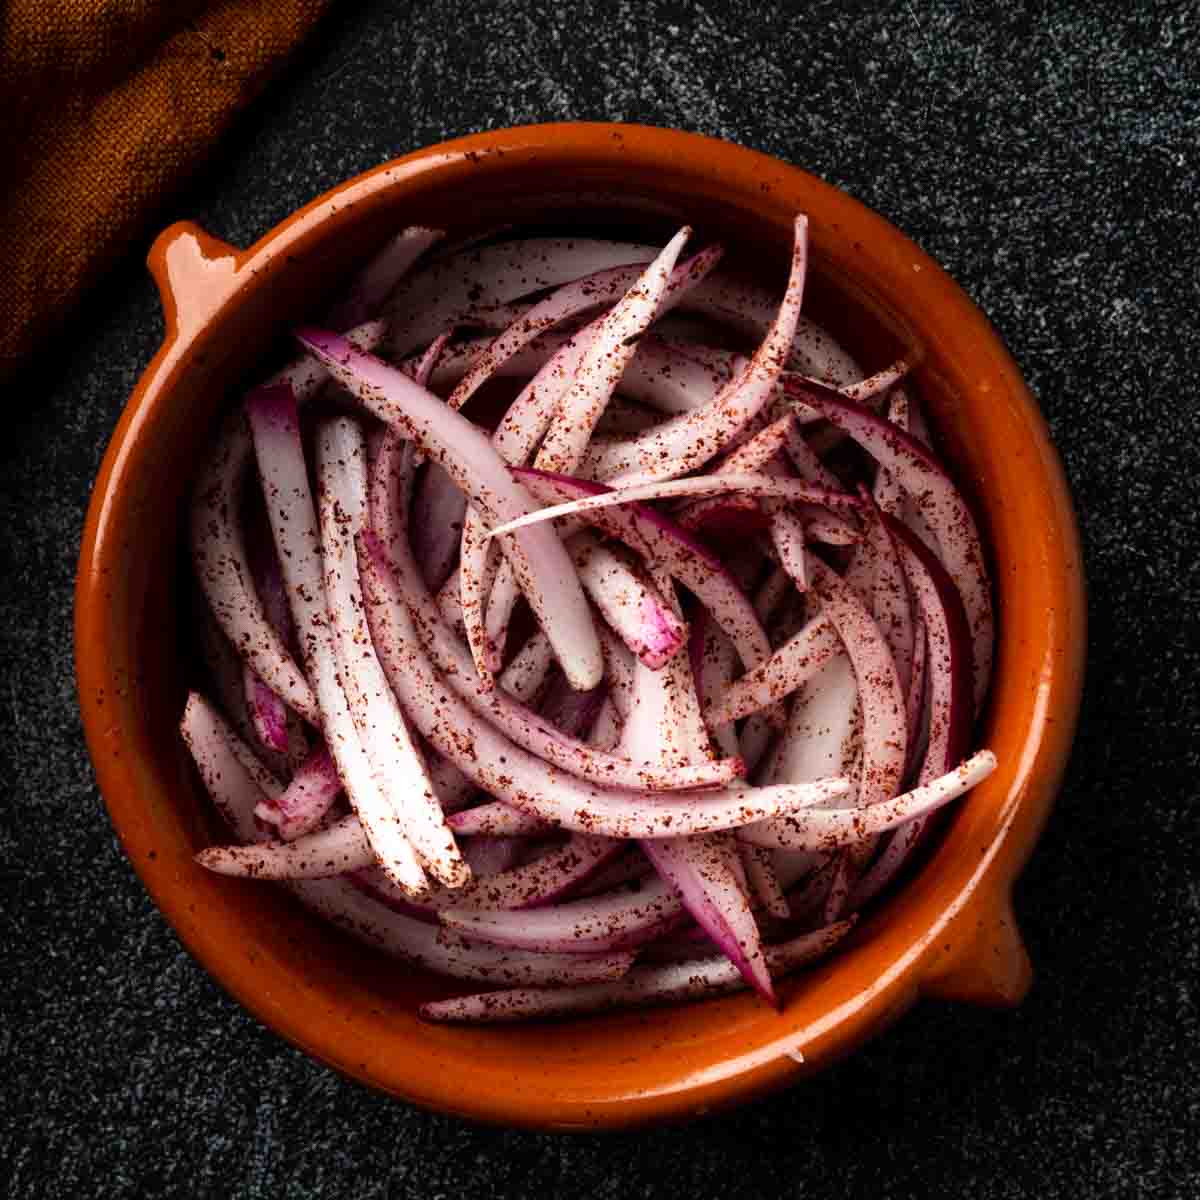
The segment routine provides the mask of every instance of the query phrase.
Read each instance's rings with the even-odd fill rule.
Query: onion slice
[[[951,771],[894,798],[862,809],[803,808],[774,821],[768,831],[759,823],[748,824],[737,831],[737,837],[752,844],[775,848],[825,851],[839,848],[885,832],[922,817],[944,806],[984,780],[996,769],[996,757],[990,750],[980,750]]]
[[[378,786],[339,677],[340,665],[328,613],[317,522],[300,435],[296,402],[290,388],[278,386],[256,390],[246,407],[272,530],[308,675],[312,679],[319,704],[321,727],[349,799],[385,869],[399,887],[418,894],[427,886],[424,872],[395,818],[394,810]]]
[[[778,1006],[763,952],[759,933],[746,892],[744,875],[732,835],[718,834],[705,837],[675,838],[642,841],[642,848],[658,873],[676,887],[686,908],[752,988],[772,1006]]]
[[[650,791],[709,787],[734,780],[743,772],[739,760],[664,768],[653,762],[637,762],[620,755],[606,753],[562,731],[521,703],[510,690],[517,679],[527,683],[531,677],[518,655],[501,679],[502,687],[489,691],[477,680],[470,657],[443,622],[436,607],[417,576],[411,557],[402,552],[387,563],[381,543],[369,534],[362,540],[371,561],[370,575],[376,602],[368,607],[368,620],[403,607],[409,611],[419,644],[430,657],[431,665],[473,712],[472,725],[482,718],[525,750],[561,770],[601,785]],[[545,644],[538,634],[521,653]],[[505,687],[507,674],[516,678]]]
[[[670,837],[724,830],[845,794],[850,786],[845,779],[833,778],[803,785],[766,788],[736,786],[708,791],[654,793],[602,788],[557,772],[507,739],[489,723],[471,722],[470,711],[439,677],[424,654],[406,608],[391,598],[381,582],[388,569],[377,542],[360,538],[360,557],[372,637],[394,690],[418,729],[439,751],[451,759],[484,790],[536,816],[569,830],[622,838]]]
[[[399,358],[426,344],[443,331],[454,326],[486,323],[490,312],[521,297],[591,275],[595,272],[629,264],[645,265],[655,255],[653,246],[582,238],[529,238],[481,247],[469,247],[457,253],[431,260],[425,268],[409,275],[392,293],[385,311],[389,321],[388,345],[393,356]]]
[[[788,696],[819,672],[826,662],[841,650],[841,642],[827,616],[822,615],[811,620],[768,659],[730,685],[715,708],[712,719],[717,724],[731,722],[760,711]]]
[[[456,907],[438,913],[442,924],[472,938],[514,948],[562,953],[598,953],[633,949],[677,927],[686,917],[675,884],[657,877],[634,892],[616,890],[597,896],[519,911],[465,912]]]
[[[636,343],[660,312],[679,255],[693,232],[687,225],[676,234],[639,279],[598,324],[578,364],[572,380],[547,431],[535,465],[544,470],[570,472],[582,458],[595,427],[635,351]],[[693,281],[686,272],[676,287],[684,287]]]
[[[970,736],[972,705],[970,637],[960,595],[943,567],[916,535],[891,517],[884,517],[898,544],[926,632],[927,655],[926,664],[929,712],[929,740],[917,779],[922,785],[949,770],[966,752]],[[928,826],[919,819],[898,830],[857,887],[850,901],[860,906],[882,890],[904,864]]]
[[[260,805],[255,814],[259,819],[275,826],[280,837],[285,841],[292,841],[316,829],[333,803],[343,790],[342,783],[333,760],[327,749],[322,744],[312,751],[299,767],[285,789],[269,804]]]
[[[474,942],[394,912],[363,894],[346,879],[291,880],[282,884],[306,905],[359,940],[422,969],[485,985],[554,987],[617,979],[627,971],[634,957],[630,954],[562,955],[508,951],[496,946]],[[214,804],[237,838],[245,843],[264,840],[255,825],[254,811],[266,798],[243,759],[251,753],[219,715],[199,695],[191,695],[180,727]]]
[[[319,492],[318,508],[328,621],[340,670],[340,681],[379,789],[391,806],[393,819],[429,871],[446,886],[461,887],[471,875],[445,820],[422,755],[413,740],[375,652],[365,620],[354,537],[367,526],[368,510],[365,441],[360,425],[345,416],[329,420],[318,429],[316,463]]]
[[[529,503],[490,444],[486,434],[398,370],[374,357],[355,350],[345,339],[317,330],[298,331],[298,339],[377,417],[404,430],[419,448],[450,471],[462,490],[492,525],[528,513]],[[578,578],[562,545],[550,529],[511,539],[504,545],[524,590],[572,685],[582,691],[595,686],[601,678],[603,666],[597,637]]]
[[[793,384],[785,389],[811,406],[861,444],[906,490],[937,540],[945,567],[959,589],[972,635],[975,707],[978,712],[988,687],[993,649],[994,627],[990,589],[981,541],[971,511],[945,470],[921,442],[868,409],[834,391],[809,384]]]
[[[701,408],[663,423],[641,436],[612,446],[612,452],[592,464],[592,473],[621,487],[688,474],[719,453],[765,408],[772,397],[797,330],[806,277],[808,222],[803,215],[796,217],[790,273],[783,301],[760,346],[742,371]]]
[[[251,845],[212,846],[196,854],[195,861],[215,873],[238,877],[275,880],[328,878],[374,864],[376,859],[357,816],[349,814],[321,829],[304,835],[290,842],[264,842]]]
[[[691,591],[733,641],[745,666],[751,667],[770,656],[770,643],[751,603],[718,556],[702,542],[653,509],[638,503],[625,506],[596,507],[583,510],[582,517],[609,535],[619,539],[649,562],[661,567]],[[569,500],[613,494],[605,485],[529,470],[516,469],[514,475],[530,493],[542,501]]]
[[[583,516],[608,507],[680,497],[698,497],[736,492],[788,501],[857,509],[862,503],[858,497],[844,492],[819,489],[795,480],[752,474],[727,474],[674,479],[620,487],[573,501],[540,509],[496,525],[486,536],[490,538],[504,536],[525,528],[564,517]],[[519,479],[521,472],[513,472]]]
[[[510,1022],[563,1015],[600,1012],[620,1008],[674,1003],[730,993],[745,987],[745,981],[734,965],[722,957],[656,966],[636,966],[615,983],[559,989],[511,989],[428,1002],[419,1009],[421,1018],[431,1021]],[[853,921],[845,921],[765,949],[765,956],[771,973],[781,975],[825,955],[853,928]]]

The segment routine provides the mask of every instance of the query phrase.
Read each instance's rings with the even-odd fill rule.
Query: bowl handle
[[[148,267],[159,289],[166,327],[165,345],[169,346],[189,338],[215,314],[233,290],[242,254],[227,244],[210,236],[192,222],[185,221],[172,224],[155,239],[148,256]]]
[[[995,1007],[1012,1007],[1020,1003],[1029,990],[1032,980],[1031,964],[1012,911],[1011,894],[1006,892],[969,904],[939,939],[944,948],[932,961],[922,979],[921,994],[928,997]]]

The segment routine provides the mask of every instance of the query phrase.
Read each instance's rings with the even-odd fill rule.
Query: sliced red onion
[[[267,620],[256,591],[248,585],[252,575],[238,519],[239,486],[254,454],[245,414],[236,410],[227,418],[195,490],[191,515],[191,535],[194,567],[216,619],[238,652],[283,702],[315,725],[319,719],[316,695],[286,647],[286,640]],[[421,254],[443,235],[439,232],[412,226],[404,230],[353,279],[347,299],[332,312],[329,322],[338,331],[358,323],[350,318],[369,315],[370,308],[388,294]],[[315,395],[328,379],[328,372],[308,355],[277,373],[267,385],[289,385],[299,403]],[[375,349],[386,330],[382,322],[367,322],[349,335],[360,348]]]
[[[712,469],[711,474],[786,474],[780,469],[779,456],[787,441],[790,428],[795,419],[789,414],[770,424],[729,453]],[[735,528],[740,517],[751,527],[757,526],[763,519],[759,502],[754,497],[733,494],[691,502],[682,507],[675,517],[683,527],[694,531],[703,529],[714,522],[719,530]]]
[[[624,844],[605,838],[577,834],[530,862],[490,876],[474,879],[464,887],[455,890],[435,886],[426,898],[413,902],[394,888],[382,873],[370,871],[364,873],[362,879],[374,895],[402,911],[425,914],[452,911],[461,915],[480,913],[492,915],[509,910],[529,910],[555,902],[573,888],[589,879],[624,851]]]
[[[333,760],[324,745],[316,747],[300,766],[283,792],[276,796],[270,805],[261,805],[255,814],[259,819],[274,825],[283,840],[289,842],[313,831],[319,826],[333,803],[343,790],[342,783]]]
[[[464,514],[459,542],[459,589],[463,626],[481,686],[487,691],[494,687],[494,671],[500,669],[503,660],[504,642],[503,634],[494,640],[488,636],[485,607],[501,562],[499,543],[486,541],[483,536],[485,525],[472,514]]]
[[[758,930],[747,896],[740,862],[732,835],[720,834],[706,837],[672,838],[642,841],[642,848],[660,876],[669,880],[678,890],[685,907],[744,978],[769,1004],[777,1005]]]
[[[679,770],[711,761],[713,754],[689,662],[685,656],[679,654],[657,671],[640,661],[634,664],[629,716],[625,724],[620,749],[634,761],[656,763],[665,768]]]
[[[636,343],[659,313],[670,286],[676,261],[693,230],[685,226],[679,231],[624,296],[599,323],[580,360],[572,380],[547,431],[535,464],[540,469],[567,473],[574,469],[582,457],[596,424],[634,354]],[[696,274],[694,260],[676,283],[678,289],[692,286],[708,272]]]
[[[801,431],[794,418],[787,427],[787,452],[798,477],[808,484],[830,490],[841,489],[842,483],[824,464]]]
[[[384,867],[397,885],[418,894],[426,885],[425,873],[399,827],[392,807],[378,785],[339,677],[341,669],[327,607],[318,528],[300,436],[295,398],[287,386],[257,389],[246,405],[269,518],[308,675],[312,679],[320,707],[319,722],[347,795]]]
[[[465,498],[442,468],[430,463],[420,480],[415,499],[415,516],[410,522],[408,496],[420,457],[415,448],[394,428],[387,426],[385,436],[404,446],[404,454],[397,454],[391,467],[395,477],[389,489],[395,496],[404,495],[403,507],[396,510],[395,522],[407,531],[412,528],[418,562],[427,581],[436,591],[453,571],[459,550],[459,538],[465,510]],[[444,354],[451,335],[445,332],[431,343],[418,360],[401,368],[421,387],[428,387],[431,375]],[[386,541],[390,533],[382,531]],[[373,501],[373,511],[380,506]]]
[[[876,400],[891,390],[897,383],[908,375],[913,365],[907,358],[902,358],[870,376],[836,387],[838,393],[858,403],[863,404]],[[799,419],[808,422],[820,419],[820,412],[804,404],[802,400],[797,399],[793,391],[785,402]],[[808,383],[821,388],[827,386],[823,380],[795,372],[787,372],[784,377],[790,384],[802,387]]]
[[[862,721],[854,669],[844,651],[827,660],[815,677],[795,692],[786,730],[775,744],[759,775],[764,783],[801,782],[834,773],[857,774],[857,761],[861,753]]]
[[[465,807],[475,796],[478,790],[472,782],[451,762],[435,752],[429,751],[427,757],[428,773],[444,813],[451,814]]]
[[[284,756],[263,745],[258,739],[247,704],[243,678],[243,662],[209,609],[202,595],[197,595],[196,602],[200,646],[208,680],[220,709],[235,728],[240,739],[256,746],[261,757],[273,773],[281,778],[287,778],[291,765]]]
[[[462,848],[463,855],[474,879],[480,880],[494,876],[511,869],[517,864],[523,844],[523,839],[509,838],[495,838],[486,836],[466,840]]]
[[[903,512],[908,494],[885,467],[878,467],[874,485],[873,494],[880,509],[892,517],[899,519]],[[911,432],[909,395],[905,388],[898,386],[892,390],[888,401],[887,418],[891,424],[906,432]]]
[[[498,801],[493,801],[456,812],[448,817],[448,824],[459,837],[487,836],[527,837],[554,831],[557,826],[552,822]]]
[[[789,696],[819,672],[829,659],[841,651],[841,641],[827,616],[821,615],[814,618],[769,658],[750,671],[745,673],[725,690],[711,717],[714,724],[723,725],[760,711]]]
[[[610,548],[586,531],[571,538],[570,549],[583,587],[606,621],[627,647],[652,669],[660,669],[682,648],[687,636],[687,627],[653,584]]]
[[[795,394],[852,437],[895,477],[912,498],[940,545],[944,565],[960,591],[972,634],[975,711],[979,710],[990,678],[994,625],[989,584],[981,541],[971,511],[941,465],[919,441],[862,406],[828,389],[806,385],[795,388]]]
[[[345,297],[331,309],[327,319],[329,326],[336,329],[350,329],[374,316],[388,296],[423,254],[445,236],[444,231],[414,226],[404,229],[388,241],[355,277]]]
[[[770,915],[786,919],[790,914],[788,901],[776,874],[772,860],[772,851],[738,842],[737,846],[745,875],[753,895],[757,900],[756,908],[760,906]]]
[[[828,924],[824,919],[824,913],[829,907],[844,906],[844,901],[835,896],[834,890],[845,860],[845,852],[813,855],[814,866],[802,884],[788,892],[789,922],[790,927],[817,927]],[[788,853],[776,850],[773,854]]]
[[[359,541],[371,634],[393,688],[422,735],[454,762],[484,790],[509,803],[568,830],[620,838],[677,836],[720,831],[752,821],[769,819],[775,812],[845,794],[849,784],[841,778],[779,788],[729,787],[721,790],[660,793],[598,787],[569,775],[561,775],[510,741],[488,722],[472,722],[469,709],[438,676],[419,647],[419,638],[406,609],[381,585],[388,571],[378,543],[364,537]]]
[[[514,320],[503,322],[500,333],[487,342],[472,359],[447,400],[451,407],[462,408],[484,383],[503,372],[505,365],[555,327],[583,314],[616,302],[640,277],[646,268],[646,263],[631,263],[606,269],[564,284],[544,299],[522,310]]]
[[[534,632],[512,659],[500,676],[500,686],[506,693],[522,703],[530,704],[542,688],[553,666],[554,661],[553,650],[545,634],[539,630]]]
[[[621,487],[688,474],[722,451],[771,400],[798,325],[807,267],[807,218],[798,215],[795,225],[795,239],[788,283],[782,304],[762,343],[746,367],[704,407],[668,421],[641,436],[621,445],[620,451],[592,466],[594,474]]]
[[[436,595],[436,604],[442,620],[459,635],[465,639],[465,631],[462,627],[463,621],[460,577],[457,567]]]
[[[657,877],[634,892],[623,890],[531,909],[517,911],[465,912],[453,907],[438,914],[443,925],[475,939],[513,948],[547,952],[592,954],[634,949],[677,927],[686,915],[675,884]]]
[[[369,483],[369,506],[371,527],[389,551],[403,539],[407,542],[410,523],[410,504],[414,473],[412,445],[391,427],[385,427],[378,449],[371,463]]]
[[[482,431],[396,369],[371,356],[354,350],[343,338],[312,330],[297,335],[342,384],[351,389],[374,415],[404,430],[423,451],[442,464],[492,525],[529,512],[528,499],[511,477]],[[595,686],[602,676],[602,661],[594,626],[574,569],[559,539],[549,529],[507,540],[503,546],[539,621],[554,646],[561,665],[575,687],[582,690]]]
[[[871,615],[841,578],[815,556],[810,563],[814,589],[822,600],[822,614],[836,630],[854,667],[863,716],[863,771],[857,795],[859,806],[872,807],[896,794],[902,778],[907,749],[906,700],[888,644]]]
[[[914,764],[924,755],[923,737],[928,735],[922,728],[922,716],[925,711],[924,701],[927,675],[927,639],[924,621],[918,611],[914,616],[913,629],[913,653],[909,686],[906,695],[906,721],[910,734],[909,753],[906,774],[910,773]]]
[[[611,400],[597,423],[594,436],[598,438],[634,436],[643,433],[662,421],[661,413],[617,393]]]
[[[580,738],[587,737],[590,743],[590,731],[606,696],[606,684],[602,682],[598,687],[586,692],[579,692],[571,688],[562,673],[554,673],[549,682],[539,708],[539,714],[543,719],[568,736]]]
[[[266,529],[257,537],[251,536],[259,531],[256,524],[246,531],[247,554],[253,575],[254,588],[262,603],[264,615],[286,646],[292,641],[293,631],[281,571]],[[269,749],[285,755],[290,751],[293,736],[287,706],[258,675],[247,662],[243,668],[247,707],[260,742]],[[297,731],[302,740],[303,731]]]
[[[685,908],[749,982],[770,1004],[775,1002],[763,956],[759,934],[748,897],[745,879],[734,839],[726,833],[703,837],[681,837],[642,841],[640,846],[660,877],[674,885]],[[640,662],[635,665],[630,720],[625,726],[621,748],[633,757],[671,764],[702,761],[712,753],[690,664],[680,655],[656,673]]]
[[[771,543],[780,563],[792,580],[795,589],[802,593],[809,592],[808,556],[805,551],[807,532],[801,519],[792,512],[775,505],[768,505],[770,512],[770,531]]]
[[[821,561],[814,558],[811,564],[815,595],[821,600],[822,613],[835,628],[855,670],[858,700],[862,711],[862,751],[860,771],[850,777],[858,780],[856,803],[864,809],[888,799],[898,793],[907,760],[906,700],[888,643],[867,608],[859,600],[851,587]],[[873,839],[864,839],[851,846],[839,861],[825,909],[826,921],[840,916],[852,886],[876,848]]]
[[[788,414],[772,422],[754,436],[727,454],[714,469],[714,473],[735,474],[761,471],[786,448],[794,432],[796,423],[793,415]]]
[[[780,566],[773,566],[755,594],[754,599],[754,607],[759,620],[765,624],[771,622],[784,600],[793,590],[794,584],[790,575]]]
[[[616,983],[558,989],[516,989],[489,992],[426,1003],[418,1010],[422,1018],[431,1021],[506,1022],[563,1015],[599,1012],[627,1007],[676,1003],[735,992],[746,984],[734,965],[722,957],[656,966],[634,967]],[[853,921],[846,921],[765,949],[771,973],[781,975],[826,955],[852,928]]]
[[[216,709],[198,693],[192,692],[188,698],[180,724],[181,733],[201,777],[203,784],[219,814],[240,841],[252,841],[258,836],[254,816],[256,806],[267,798],[251,764],[258,762],[252,752]],[[257,774],[266,774],[260,762]]]
[[[510,464],[524,464],[531,457],[558,409],[560,401],[595,333],[596,325],[592,324],[563,346],[529,382],[512,404],[493,435],[492,442],[503,459]],[[485,643],[493,654],[502,654],[508,626],[520,594],[520,588],[511,565],[505,560],[499,566],[488,597],[484,626]],[[473,510],[466,519],[474,537],[482,538],[485,524]]]
[[[644,245],[577,238],[529,238],[474,248],[430,262],[426,268],[410,275],[392,292],[386,312],[391,325],[388,342],[392,356],[399,358],[424,345],[443,330],[456,326],[470,326],[486,321],[489,310],[531,294],[622,265],[648,263],[653,257],[656,249]]]
[[[479,717],[543,762],[600,785],[651,791],[715,786],[738,777],[740,765],[737,761],[663,769],[653,762],[636,762],[626,757],[606,753],[562,731],[521,703],[511,692],[517,681],[530,677],[516,658],[501,678],[502,687],[490,691],[480,685],[469,656],[441,620],[436,607],[420,582],[411,558],[401,553],[388,565],[382,555],[382,545],[369,535],[364,539],[373,563],[372,578],[379,607],[389,612],[402,608],[411,613],[420,645],[432,657],[432,666],[475,715],[469,722],[477,726]],[[510,671],[515,678],[504,687]]]
[[[625,507],[590,508],[583,513],[584,518],[670,573],[696,596],[734,643],[744,664],[749,668],[770,655],[770,644],[749,600],[719,558],[709,548],[667,518],[643,505],[636,504]],[[530,493],[543,502],[561,501],[556,507],[584,498],[613,495],[604,485],[527,470],[515,470],[514,475]]]
[[[195,862],[216,873],[237,877],[276,880],[327,878],[375,864],[376,858],[356,815],[350,814],[321,829],[304,835],[291,842],[266,842],[249,845],[214,846],[195,854]]]
[[[926,687],[928,691],[929,727],[927,747],[917,781],[922,785],[950,770],[963,756],[969,743],[972,712],[971,643],[960,594],[944,568],[917,537],[898,521],[885,519],[900,548],[902,558],[926,632]],[[861,905],[884,889],[910,855],[927,827],[924,821],[916,821],[897,832],[857,887],[851,902]]]
[[[844,492],[833,492],[815,488],[796,480],[753,474],[728,474],[671,479],[625,487],[617,487],[576,500],[540,509],[495,525],[488,533],[489,538],[499,537],[552,520],[579,515],[590,519],[594,512],[617,505],[642,504],[650,501],[681,497],[698,497],[733,492],[740,492],[787,501],[856,509],[861,506],[861,499]],[[515,469],[512,474],[523,481],[530,479],[530,472]],[[557,481],[570,477],[550,476]],[[584,481],[570,480],[576,484]]]
[[[366,944],[420,968],[456,978],[509,986],[524,981],[551,988],[620,978],[632,962],[632,954],[615,954],[594,956],[556,955],[510,951],[456,937],[437,927],[390,910],[343,879],[294,881],[287,886],[304,904]]]
[[[226,421],[213,453],[206,461],[194,493],[191,512],[192,557],[194,569],[215,619],[241,657],[284,702],[314,724],[320,721],[316,698],[303,670],[296,664],[280,634],[267,619],[262,602],[249,583],[252,577],[239,517],[241,480],[253,450],[244,414],[238,410]]]
[[[697,348],[675,345],[649,333],[637,343],[635,355],[627,365],[620,384],[620,394],[658,413],[672,415],[688,412],[705,405],[746,361],[741,355],[715,350],[713,361],[697,361]],[[516,355],[495,366],[495,375],[526,380],[539,374],[556,354],[562,354],[557,367],[542,382],[554,377],[562,384],[572,377],[582,351],[582,334],[551,332],[540,334]],[[430,385],[437,391],[457,385],[486,354],[494,339],[482,338],[460,342],[448,349],[431,376]],[[513,405],[500,428],[512,435],[534,409]],[[540,432],[520,459],[525,462],[540,438]],[[545,421],[549,421],[554,405],[547,404]],[[702,252],[703,256],[714,252],[715,247]],[[415,358],[405,361],[415,367]]]
[[[874,561],[872,587],[868,605],[886,638],[893,655],[901,688],[907,694],[911,687],[914,629],[913,608],[909,585],[901,563],[895,540],[881,517],[872,493],[864,487],[862,493],[874,518],[870,521],[864,545],[869,547]]]
[[[365,619],[354,537],[366,527],[368,516],[365,442],[361,426],[347,417],[336,417],[322,424],[316,435],[316,470],[319,487],[318,507],[327,615],[340,670],[340,682],[378,787],[392,809],[392,821],[433,876],[448,887],[460,887],[471,877],[452,833],[448,829],[421,752],[410,737],[407,724],[374,651]],[[373,847],[380,852],[373,827],[364,822]]]
[[[764,337],[777,313],[777,302],[766,289],[717,272],[690,295],[684,307],[685,311],[696,312],[754,338]],[[796,333],[790,348],[789,364],[835,386],[852,383],[863,378],[861,366],[823,329],[803,315],[798,318]]]
[[[605,663],[605,676],[608,687],[608,694],[623,724],[628,721],[632,710],[635,657],[607,626],[602,625],[599,630]]]
[[[540,470],[571,471],[582,458],[596,425],[612,397],[637,349],[636,345],[652,321],[679,303],[712,269],[722,254],[719,246],[698,254],[678,267],[674,265],[691,231],[684,227],[615,306],[585,330],[578,340],[578,353],[563,358],[559,366],[570,364],[570,376],[556,376],[554,362],[514,403],[493,440],[501,454],[515,467],[527,463],[538,437],[545,433],[533,464]],[[500,569],[498,593],[489,625],[493,632],[506,624],[515,598],[511,567]],[[522,424],[522,436],[515,440],[511,435],[515,420]]]
[[[599,870],[593,876],[573,889],[571,895],[576,898],[598,897],[620,889],[628,891],[638,891],[653,873],[653,867],[636,846],[630,846],[623,855]]]
[[[810,807],[795,811],[773,822],[769,830],[756,823],[738,829],[737,836],[750,844],[789,849],[830,850],[854,844],[925,816],[962,795],[991,774],[997,763],[991,751],[981,750],[952,771],[900,795],[867,808],[837,809]]]
[[[700,610],[693,618],[689,649],[689,661],[704,722],[711,739],[726,757],[739,757],[740,748],[736,729],[733,724],[716,720],[715,715],[720,700],[734,676],[736,664],[736,650],[731,641],[716,624],[705,610]]]
[[[632,955],[550,955],[505,951],[497,947],[468,941],[394,912],[359,892],[347,879],[332,879],[288,881],[284,884],[301,902],[364,942],[419,967],[461,979],[510,986],[518,983],[554,986],[620,978],[632,962]],[[241,759],[251,751],[243,745],[241,756],[231,748],[239,739],[211,706],[193,694],[185,711],[181,729],[217,809],[238,838],[245,842],[261,841],[253,813],[265,797]]]
[[[620,742],[623,729],[623,722],[611,697],[606,696],[600,708],[589,735],[589,742],[597,749],[603,751],[613,750]]]
[[[523,465],[531,459],[556,413],[561,400],[596,333],[597,323],[593,322],[563,343],[529,381],[509,407],[493,434],[493,444],[503,459],[512,465]]]
[[[436,591],[447,580],[458,562],[467,503],[466,497],[452,476],[436,461],[426,465],[416,490],[411,528],[415,554],[427,584]]]
[[[597,272],[562,286],[544,300],[529,309],[492,342],[471,366],[450,397],[449,404],[460,408],[476,390],[506,362],[542,333],[556,325],[601,306],[616,303],[631,287],[657,283],[656,279],[643,281],[644,265],[634,263]],[[691,279],[699,283],[723,256],[721,247],[712,247],[675,270],[669,282],[675,291]],[[660,267],[672,272],[682,241],[679,246],[671,244],[650,269],[656,276]],[[638,331],[632,327],[626,337],[632,336]]]
[[[243,667],[245,676],[244,683],[247,696],[247,706],[253,722],[255,731],[261,743],[269,749],[286,754],[290,748],[291,738],[286,705],[248,665]]]

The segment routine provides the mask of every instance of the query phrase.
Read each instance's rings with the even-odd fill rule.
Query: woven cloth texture
[[[328,6],[328,0],[158,0],[9,0],[0,6],[0,282],[0,379],[7,375],[50,335],[85,289],[131,244],[165,197],[188,174],[240,110],[257,93]]]

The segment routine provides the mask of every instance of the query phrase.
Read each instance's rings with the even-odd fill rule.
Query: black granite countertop
[[[162,334],[157,298],[142,265],[150,230],[37,364],[7,392],[0,493],[2,688],[3,1019],[0,1023],[0,1192],[9,1197],[158,1196],[537,1196],[1188,1197],[1200,1194],[1200,918],[1198,522],[1200,303],[1200,3],[986,3],[919,0],[706,3],[480,0],[340,8],[160,220],[192,217],[233,244],[247,244],[316,193],[377,162],[444,137],[516,123],[584,117],[672,125],[723,136],[807,167],[874,207],[935,255],[989,313],[1042,401],[1079,504],[1091,595],[1089,682],[1078,743],[1057,810],[1017,893],[1018,912],[1038,974],[1032,995],[1013,1013],[924,1004],[851,1060],[781,1096],[689,1127],[617,1136],[543,1136],[474,1127],[378,1096],[317,1065],[248,1018],[194,963],[149,901],[114,840],[81,739],[72,672],[71,586],[88,491],[116,417]]]

